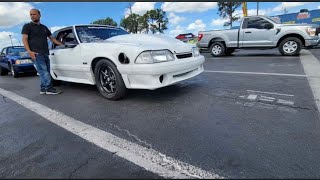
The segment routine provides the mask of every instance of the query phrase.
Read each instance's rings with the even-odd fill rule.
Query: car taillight
[[[200,41],[202,39],[203,35],[204,34],[199,34],[198,37],[198,41]]]

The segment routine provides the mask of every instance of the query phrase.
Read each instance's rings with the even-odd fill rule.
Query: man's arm
[[[22,34],[22,39],[24,46],[26,50],[29,54],[32,59],[35,60],[35,55],[36,53],[30,50],[30,47],[28,41],[28,35],[26,34]]]
[[[49,39],[55,44],[61,46],[63,46],[63,44],[54,38],[55,37],[49,36]]]

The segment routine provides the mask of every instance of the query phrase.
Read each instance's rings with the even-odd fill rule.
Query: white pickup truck
[[[249,17],[244,17],[241,22],[240,27],[236,29],[221,30],[201,31],[198,34],[198,42],[197,46],[202,49],[208,49],[213,57],[219,56],[230,55],[236,49],[264,49],[279,48],[279,50],[282,55],[291,56],[298,55],[303,47],[311,47],[319,45],[319,38],[316,32],[317,25],[313,24],[280,24],[266,16],[251,16]]]

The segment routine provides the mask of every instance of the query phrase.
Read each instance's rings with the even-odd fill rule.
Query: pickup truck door
[[[242,47],[273,47],[274,45],[274,38],[276,34],[277,30],[275,29],[274,24],[267,20],[261,17],[247,17],[249,18],[244,18],[243,22],[242,27],[240,30],[239,39],[239,46]]]
[[[86,76],[84,74],[82,70],[83,66],[83,62],[81,59],[81,48],[74,35],[72,28],[68,29],[66,29],[57,33],[57,37],[56,39],[66,45],[62,46],[57,46],[53,44],[51,46],[49,58],[50,58],[51,70],[54,76],[57,76],[59,80],[63,80],[75,82],[79,82],[79,79],[85,79]]]

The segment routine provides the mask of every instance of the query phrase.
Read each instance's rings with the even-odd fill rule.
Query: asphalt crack
[[[93,160],[97,158],[95,157],[90,157],[92,158],[88,158],[85,162],[81,164],[73,170],[69,176],[69,179],[71,179],[74,174],[80,169],[88,164],[90,160]]]
[[[126,132],[126,134],[130,137],[134,139],[140,143],[144,144],[145,146],[151,149],[152,149],[152,145],[151,144],[146,142],[146,141],[141,140],[140,138],[135,135],[129,132],[131,131],[124,129],[122,129],[116,125],[110,124],[111,126],[115,127],[118,131],[122,131]]]
[[[3,101],[6,103],[7,103],[6,98],[5,96],[2,96]]]

